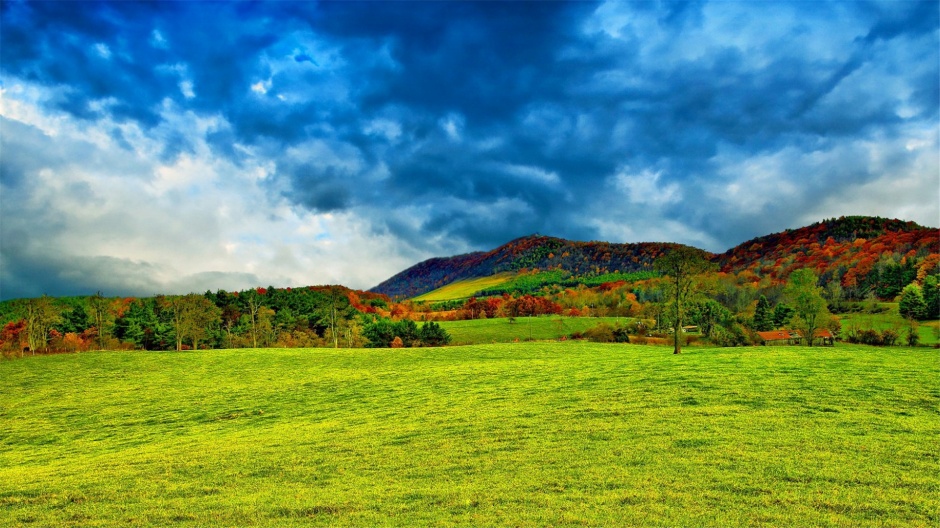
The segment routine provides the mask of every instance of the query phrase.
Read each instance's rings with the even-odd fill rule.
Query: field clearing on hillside
[[[511,322],[508,318],[500,318],[452,321],[443,321],[439,323],[451,336],[451,344],[456,345],[502,343],[512,343],[517,341],[546,340],[558,339],[576,332],[583,332],[602,323],[607,323],[612,326],[628,323],[628,318],[605,317],[601,318],[548,316],[520,317]]]
[[[877,314],[853,313],[839,315],[842,326],[842,335],[846,335],[852,325],[856,325],[859,329],[873,329],[881,332],[888,329],[896,330],[901,337],[900,341],[906,341],[908,322],[897,313],[897,304],[893,303],[894,310],[884,313]],[[918,333],[921,345],[935,345],[940,343],[940,320],[918,322]]]
[[[478,292],[486,289],[495,287],[514,279],[515,273],[502,273],[484,277],[466,279],[448,284],[438,289],[424,294],[413,299],[415,301],[421,301],[432,302],[464,299],[469,298]]]
[[[177,353],[114,352],[32,357],[0,363],[0,526],[290,526],[459,525],[756,526],[938,526],[940,510],[937,439],[940,434],[940,364],[935,350],[852,346],[809,349],[802,347],[696,348],[676,357],[666,347],[547,342],[422,349],[375,350],[283,349],[202,351]]]

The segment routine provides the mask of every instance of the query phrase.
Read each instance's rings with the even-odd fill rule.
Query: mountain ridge
[[[940,252],[940,229],[922,226],[914,222],[870,216],[844,216],[825,220],[795,229],[790,229],[749,239],[721,253],[705,252],[725,273],[739,273],[747,270],[759,275],[781,280],[798,267],[813,267],[822,275],[838,276],[841,282],[855,265],[862,265],[849,278],[849,286],[858,285],[859,275],[868,275],[874,254],[919,254]],[[560,269],[576,275],[588,275],[616,271],[627,273],[651,269],[652,262],[668,249],[682,245],[674,242],[654,242],[622,243],[599,241],[583,242],[536,234],[514,239],[489,251],[479,251],[447,257],[435,257],[418,263],[396,274],[369,290],[399,299],[415,297],[459,280],[524,269]]]

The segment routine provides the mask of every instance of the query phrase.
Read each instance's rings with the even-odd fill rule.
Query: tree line
[[[1,316],[7,321],[0,330],[0,348],[7,354],[14,352],[74,351],[96,349],[180,350],[202,348],[285,347],[340,347],[391,346],[394,336],[387,341],[375,328],[383,328],[406,312],[383,295],[352,290],[338,285],[302,288],[258,288],[235,292],[220,291],[181,295],[160,295],[149,298],[108,298],[99,293],[91,296],[58,299],[46,296],[3,303]],[[409,326],[402,334],[407,346],[447,344],[450,336],[438,325],[432,324],[416,330],[413,337]]]

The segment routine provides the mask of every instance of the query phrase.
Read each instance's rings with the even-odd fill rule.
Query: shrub
[[[742,346],[750,343],[750,337],[743,327],[737,323],[733,323],[727,326],[717,326],[712,329],[711,341],[716,345],[725,347]]]
[[[421,344],[425,346],[441,346],[449,344],[451,340],[450,334],[442,327],[438,324],[432,321],[423,324],[418,334]]]
[[[885,329],[881,334],[881,341],[884,346],[894,346],[898,342],[899,338],[898,332],[892,329]]]
[[[882,337],[878,332],[872,329],[861,329],[857,331],[856,338],[858,343],[870,345],[879,346],[883,344]]]
[[[397,336],[391,341],[391,345],[390,343],[391,348],[403,348],[404,346],[402,339],[398,336]]]
[[[583,337],[593,342],[606,343],[614,342],[613,328],[608,323],[600,323],[594,327],[584,331]]]
[[[629,333],[627,329],[623,327],[618,326],[614,328],[613,333],[614,342],[621,343],[630,343]]]

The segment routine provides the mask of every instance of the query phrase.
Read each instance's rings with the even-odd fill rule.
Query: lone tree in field
[[[805,268],[794,271],[789,277],[784,293],[793,309],[794,317],[791,323],[794,327],[802,331],[809,346],[813,346],[813,342],[815,331],[821,327],[830,314],[822,294],[822,288],[818,286],[819,278],[812,269]]]
[[[707,255],[704,251],[688,246],[678,246],[654,261],[654,269],[667,277],[667,287],[666,296],[672,304],[671,309],[674,322],[674,354],[679,354],[681,350],[681,337],[683,317],[691,300],[697,295],[705,291],[702,282],[698,280],[699,276],[709,271],[716,269],[716,265],[708,260]]]

